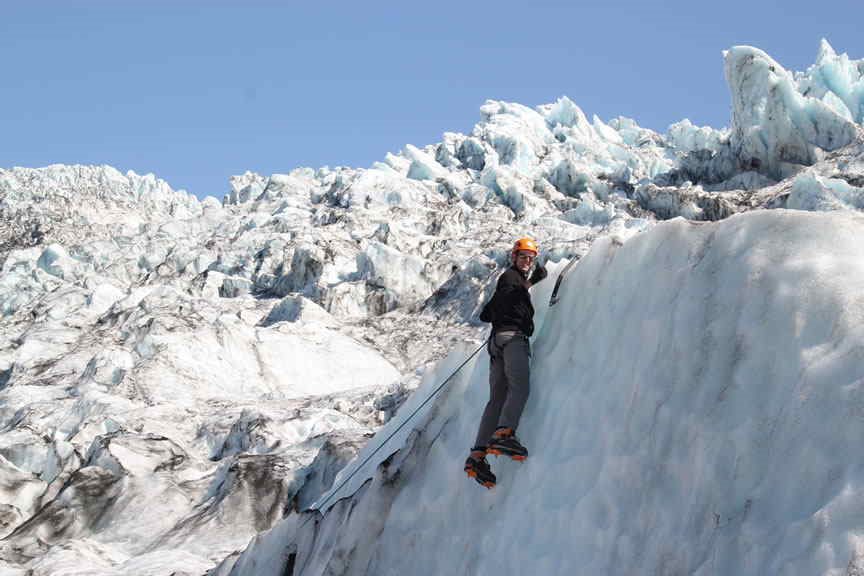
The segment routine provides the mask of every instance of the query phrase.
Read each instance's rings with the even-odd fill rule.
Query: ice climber
[[[481,311],[480,320],[493,323],[487,347],[490,358],[490,397],[483,412],[475,443],[465,464],[466,473],[488,488],[495,486],[496,478],[485,458],[487,454],[504,455],[520,461],[527,457],[528,451],[518,440],[515,433],[529,394],[530,380],[529,360],[530,356],[529,338],[533,333],[533,310],[529,288],[547,277],[547,270],[536,260],[539,252],[537,243],[532,238],[521,238],[515,242],[510,255],[511,266],[500,275],[493,296]]]

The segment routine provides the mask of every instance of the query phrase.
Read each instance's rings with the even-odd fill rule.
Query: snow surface
[[[736,378],[775,379],[794,363],[765,367],[746,354],[775,345],[811,350],[772,331],[792,329],[781,319],[761,329],[761,317],[739,317],[742,345],[709,361],[700,343],[736,314],[697,306],[753,293],[764,308],[745,308],[766,318],[788,305],[779,292],[761,292],[763,276],[799,296],[805,337],[837,308],[800,295],[838,291],[840,273],[853,286],[855,267],[838,273],[837,238],[863,202],[861,64],[823,43],[815,64],[805,72],[789,73],[755,47],[732,47],[725,57],[734,110],[729,129],[698,127],[684,119],[660,135],[627,118],[591,119],[568,97],[535,108],[488,100],[471,134],[445,133],[440,143],[407,147],[366,169],[321,167],[265,176],[249,172],[232,177],[225,198],[199,200],[155,177],[97,165],[0,169],[0,575],[124,574],[285,573],[293,552],[308,570],[361,573],[368,565],[385,574],[404,564],[372,539],[379,530],[419,526],[418,543],[447,524],[449,541],[474,542],[434,513],[454,498],[480,502],[459,507],[469,525],[488,514],[512,514],[529,528],[546,520],[505,497],[524,473],[532,486],[543,467],[557,464],[539,453],[523,471],[504,463],[500,490],[481,494],[460,473],[467,434],[484,399],[483,362],[478,360],[363,467],[361,463],[486,336],[476,314],[493,289],[514,237],[533,235],[553,273],[567,260],[613,275],[567,282],[566,296],[583,304],[563,299],[553,319],[538,305],[537,362],[566,365],[569,375],[594,370],[619,388],[559,397],[536,388],[532,403],[558,398],[556,406],[530,408],[535,427],[562,414],[582,415],[590,435],[556,437],[562,466],[601,464],[597,477],[572,476],[576,492],[548,491],[538,502],[560,534],[535,546],[541,567],[555,567],[562,535],[583,528],[587,537],[565,548],[586,551],[586,566],[635,566],[639,559],[655,563],[657,573],[677,573],[710,547],[696,511],[686,533],[670,519],[669,499],[719,514],[714,541],[728,565],[775,566],[794,545],[771,537],[805,538],[782,501],[766,500],[765,493],[823,486],[815,471],[788,486],[772,471],[757,488],[729,477],[691,476],[682,466],[747,453],[748,442],[785,447],[758,435],[775,424],[743,425],[732,416],[786,422],[730,400],[739,412],[718,421],[734,427],[731,448],[710,443],[705,433],[728,434],[699,419],[706,404],[666,404],[652,413],[654,444],[645,444],[645,413],[633,408],[633,420],[598,420],[604,414],[620,414],[623,392],[653,402],[682,393],[683,375],[659,386],[660,353],[676,354],[682,371],[704,365],[710,387],[724,370]],[[855,566],[851,529],[838,520],[813,541],[831,548],[836,558],[802,552],[804,567]],[[786,224],[796,231],[802,221],[811,238],[796,238],[801,277],[784,268]],[[694,242],[714,256],[715,276],[685,275]],[[650,472],[644,491],[631,490],[620,507],[610,499],[635,470]],[[427,465],[448,484],[400,492]],[[854,330],[832,320],[831,341],[845,337],[846,363],[855,360]],[[484,540],[481,547],[461,548],[458,556],[468,563],[513,540]],[[752,495],[755,533],[734,535],[741,508]],[[799,387],[765,389],[766,399],[797,407]],[[704,237],[704,230],[731,230],[733,223],[750,231],[734,242]],[[679,348],[643,344],[665,326]],[[661,551],[655,536],[675,534],[688,545]],[[836,426],[815,435],[829,446],[844,446]],[[622,375],[635,366],[647,372],[638,391]],[[853,463],[820,455],[854,482]],[[797,460],[803,471],[819,462],[813,447]],[[549,334],[581,342],[565,355]],[[800,501],[825,505],[833,485]],[[733,251],[746,246],[763,250],[764,262]],[[548,300],[552,279],[537,287],[537,303]],[[543,446],[537,428],[523,435],[531,447]],[[623,254],[632,254],[628,273],[614,267]],[[742,288],[741,271],[762,271]],[[828,302],[851,302],[855,294],[844,291]],[[556,381],[538,365],[537,383]],[[700,432],[682,446],[668,439]],[[777,208],[821,212],[790,216]],[[704,329],[677,326],[685,316]],[[736,573],[716,561],[715,571],[702,573]],[[818,262],[829,272],[806,276]],[[453,573],[480,573],[471,563]],[[323,530],[312,538],[325,510]]]

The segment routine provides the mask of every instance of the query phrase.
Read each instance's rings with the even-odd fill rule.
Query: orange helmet
[[[539,253],[539,249],[536,241],[528,237],[524,237],[517,240],[514,244],[512,251],[512,253],[516,253],[520,251],[528,251],[533,252],[535,256]]]

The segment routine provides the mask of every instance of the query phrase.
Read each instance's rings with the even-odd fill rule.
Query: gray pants
[[[501,427],[508,427],[516,430],[530,391],[530,371],[529,367],[530,349],[528,337],[518,332],[499,332],[491,337],[488,344],[490,359],[490,396],[483,413],[474,446],[487,446],[496,428]]]

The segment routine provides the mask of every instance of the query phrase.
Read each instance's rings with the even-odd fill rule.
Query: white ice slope
[[[461,466],[486,398],[487,356],[479,357],[410,428],[398,453],[387,448],[352,480],[322,518],[317,511],[292,517],[254,543],[230,570],[226,564],[218,574],[244,575],[389,574],[517,575],[522,574],[693,574],[697,575],[852,574],[864,569],[864,461],[857,456],[864,431],[864,307],[864,216],[848,213],[811,214],[786,210],[739,215],[718,223],[666,222],[624,243],[600,239],[567,280],[566,291],[553,310],[540,305],[541,324],[534,340],[533,391],[519,431],[532,456],[523,464],[493,458],[500,485],[488,492],[463,475]],[[538,303],[546,302],[549,286],[534,295]],[[439,380],[453,365],[440,367]]]

